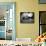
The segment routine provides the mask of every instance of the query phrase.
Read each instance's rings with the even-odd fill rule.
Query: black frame
[[[40,24],[40,13],[42,13],[46,12],[46,11],[39,11],[39,37],[41,32],[40,31],[40,25],[46,25],[46,24]]]
[[[41,1],[39,0],[38,0],[39,4],[46,4],[46,3],[39,2]]]
[[[24,12],[20,12],[20,23],[34,23],[34,17],[34,12]],[[31,22],[32,21],[28,22],[29,21],[25,22],[22,22],[21,18],[23,17],[21,17],[23,13],[26,13],[24,14],[29,13],[27,14],[32,13],[33,15],[30,19],[32,19],[33,21]]]

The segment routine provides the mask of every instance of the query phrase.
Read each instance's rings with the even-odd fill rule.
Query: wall
[[[0,1],[1,2],[16,2],[16,37],[19,38],[26,38],[24,37],[29,38],[36,38],[38,36],[39,32],[39,9],[41,11],[42,10],[46,10],[46,4],[44,5],[45,4],[40,4],[39,5],[38,0],[2,0],[4,1]],[[20,12],[34,12],[35,13],[35,17],[34,22],[35,20],[34,24],[21,24],[20,21]]]

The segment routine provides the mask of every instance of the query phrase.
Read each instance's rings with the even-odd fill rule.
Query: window
[[[0,40],[15,40],[15,3],[11,2],[12,3],[8,2],[10,3],[6,2],[2,2],[4,3],[0,3]]]
[[[39,14],[39,35],[45,33],[46,31],[46,11],[40,11]]]

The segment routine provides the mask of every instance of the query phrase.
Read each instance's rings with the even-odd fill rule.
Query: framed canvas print
[[[34,23],[34,12],[20,12],[20,23]]]
[[[46,31],[46,11],[39,11],[39,35],[45,33]]]
[[[46,0],[38,0],[40,4],[46,4]]]
[[[0,2],[0,40],[15,40],[15,27],[16,29],[15,24],[15,6],[16,8],[15,2]]]

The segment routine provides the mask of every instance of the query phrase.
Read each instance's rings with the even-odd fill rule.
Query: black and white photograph
[[[34,23],[34,12],[20,12],[20,23]]]

